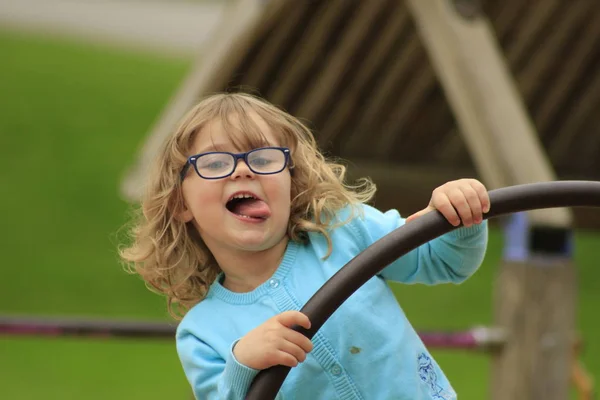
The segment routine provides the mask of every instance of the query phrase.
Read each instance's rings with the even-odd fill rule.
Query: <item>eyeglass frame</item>
[[[248,168],[254,173],[260,175],[270,175],[280,173],[287,167],[291,170],[293,170],[293,165],[290,165],[291,155],[290,149],[286,147],[281,147],[270,146],[266,147],[262,147],[250,150],[251,151],[240,153],[236,153],[221,151],[214,151],[201,153],[190,156],[188,158],[180,173],[180,179],[182,183],[185,178],[191,165],[199,177],[210,180],[223,179],[233,175],[240,159],[244,160]],[[203,177],[198,170],[196,162],[199,157],[210,154],[230,154],[234,159],[234,165],[232,171],[227,175],[216,177]],[[280,170],[273,172],[256,172],[250,165],[248,161],[248,155],[259,150],[265,150],[267,149],[273,149],[282,151],[284,155],[284,162],[283,166]]]

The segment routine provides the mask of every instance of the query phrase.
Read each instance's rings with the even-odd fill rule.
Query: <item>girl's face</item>
[[[291,179],[288,167],[279,173],[268,175],[261,175],[253,173],[243,160],[238,160],[234,173],[226,178],[216,179],[205,179],[199,176],[193,168],[189,169],[182,186],[185,208],[181,218],[186,222],[192,221],[206,245],[214,255],[225,251],[238,253],[264,251],[271,248],[285,238],[290,213]],[[213,151],[225,151],[235,153],[248,151],[253,149],[236,149],[219,120],[213,120],[198,133],[192,145],[191,155]],[[251,113],[250,117],[268,142],[265,146],[281,146],[277,138],[263,119],[255,113]],[[232,122],[240,129],[238,120],[232,117]],[[241,196],[250,198],[239,200]],[[237,200],[231,199],[238,196]]]

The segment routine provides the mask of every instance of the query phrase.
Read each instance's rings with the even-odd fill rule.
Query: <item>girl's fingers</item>
[[[304,314],[298,311],[286,311],[276,316],[277,321],[286,327],[290,328],[295,325],[301,326],[306,329],[310,329],[311,324],[309,318]]]
[[[480,198],[477,192],[469,185],[462,188],[462,192],[467,202],[469,210],[469,214],[471,217],[471,223],[475,223],[478,224],[482,222],[483,218],[482,210],[482,206]],[[463,223],[466,221],[463,217]]]
[[[409,222],[436,208],[453,226],[458,226],[462,223],[464,226],[469,227],[474,223],[478,224],[483,221],[483,214],[488,212],[491,206],[488,191],[482,183],[474,179],[465,179],[458,181],[453,181],[434,190],[430,206],[416,213],[409,216],[405,221]]]
[[[299,346],[289,341],[284,340],[281,344],[279,348],[280,351],[288,354],[292,356],[299,363],[303,362],[306,358],[306,352]]]
[[[283,337],[284,339],[298,346],[306,353],[312,351],[313,347],[313,343],[307,337],[300,333],[291,329],[288,329],[284,332]]]
[[[488,192],[484,185],[480,181],[473,180],[469,182],[471,187],[475,190],[479,198],[483,213],[489,212],[491,205]]]
[[[299,361],[292,355],[286,352],[282,351],[281,351],[277,354],[277,358],[274,364],[276,364],[286,366],[291,368],[296,367],[299,363]]]
[[[444,192],[440,191],[435,193],[433,197],[433,204],[436,209],[454,226],[460,225],[461,219],[460,219],[456,209],[448,195]],[[463,200],[466,202],[463,195]]]
[[[456,188],[451,190],[448,196],[453,207],[455,208],[458,215],[464,226],[471,226],[473,221],[473,216],[470,209],[469,204],[463,192],[460,188]]]

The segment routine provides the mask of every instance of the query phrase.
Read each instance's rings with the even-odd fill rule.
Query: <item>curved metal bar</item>
[[[111,338],[163,338],[174,339],[176,330],[174,324],[159,322],[129,321],[99,320],[43,317],[39,318],[31,317],[5,316],[0,315],[0,335],[31,336],[65,336]]]
[[[311,329],[307,330],[300,327],[293,328],[311,339],[342,303],[366,282],[395,260],[421,245],[457,228],[453,226],[438,212],[431,212],[398,228],[371,245],[344,266],[318,290],[300,311],[306,314],[311,321]],[[489,191],[491,210],[483,217],[487,219],[506,214],[537,209],[569,207],[600,207],[600,182],[590,181],[556,181],[518,185]],[[260,372],[254,380],[246,396],[246,400],[267,400],[275,398],[291,368],[284,366],[274,366]]]

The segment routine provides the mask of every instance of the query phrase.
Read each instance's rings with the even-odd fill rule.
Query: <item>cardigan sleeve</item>
[[[223,359],[215,350],[188,330],[183,330],[177,333],[176,343],[177,351],[186,377],[192,388],[196,399],[217,400],[236,400],[244,398],[251,383],[258,371],[240,364],[233,355],[233,343],[227,359]]]
[[[386,267],[379,275],[384,279],[404,283],[421,283],[430,285],[442,283],[461,283],[475,273],[484,259],[488,240],[488,231],[487,220],[480,224],[456,229],[422,245],[401,257]],[[363,205],[363,216],[359,216],[353,219],[352,224],[363,243],[363,249],[369,246],[382,237],[405,224],[405,219],[395,210],[382,212],[371,206]]]
[[[192,388],[196,399],[209,400],[243,400],[253,380],[260,371],[246,366],[238,362],[233,353],[236,342],[232,343],[228,354],[224,360],[213,348],[187,329],[182,329],[177,332],[176,341],[177,351],[186,377]],[[276,400],[281,400],[281,395],[277,394]]]

